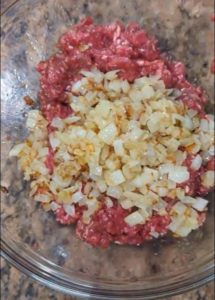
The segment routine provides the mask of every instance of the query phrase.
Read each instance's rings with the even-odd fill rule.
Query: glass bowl
[[[52,215],[41,210],[28,196],[29,185],[22,180],[22,175],[17,171],[15,159],[8,159],[8,152],[14,142],[22,139],[26,136],[25,123],[26,113],[29,109],[23,101],[25,94],[36,99],[38,90],[38,76],[34,68],[39,61],[46,58],[55,51],[54,47],[58,38],[71,23],[75,23],[85,16],[90,15],[99,23],[120,19],[125,22],[136,20],[158,39],[160,48],[185,63],[188,75],[191,81],[205,88],[210,99],[214,99],[214,78],[209,70],[214,51],[214,27],[209,18],[213,12],[213,3],[209,0],[200,1],[138,0],[90,0],[24,0],[17,1],[8,8],[3,5],[1,40],[2,40],[1,90],[2,94],[2,133],[1,169],[2,175],[2,195],[1,199],[2,227],[1,243],[2,255],[20,270],[48,286],[72,295],[90,297],[94,299],[153,299],[180,293],[205,283],[213,279],[214,269],[214,229],[213,206],[211,202],[205,225],[187,238],[181,239],[163,238],[157,241],[148,242],[139,247],[113,245],[106,250],[93,248],[76,237],[72,226],[62,226],[56,223]],[[214,198],[210,193],[209,198]],[[209,104],[209,109],[213,106]]]

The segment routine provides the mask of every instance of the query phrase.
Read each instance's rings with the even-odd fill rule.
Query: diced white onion
[[[14,156],[18,156],[23,149],[24,149],[25,145],[26,144],[23,143],[15,145],[10,151],[9,154],[10,157]]]
[[[40,111],[38,110],[31,110],[28,112],[27,121],[26,119],[26,124],[27,128],[32,129],[34,129],[36,127],[38,120],[42,117]]]
[[[37,194],[34,196],[34,200],[38,202],[47,203],[51,202],[50,201],[50,196],[46,194]]]
[[[185,116],[184,118],[184,122],[183,123],[184,127],[188,129],[189,130],[193,130],[193,124],[192,120],[189,116]]]
[[[98,190],[95,188],[90,192],[89,197],[91,197],[98,198],[100,194],[99,190]]]
[[[192,207],[198,211],[200,211],[200,212],[205,210],[208,204],[208,200],[205,199],[200,197],[198,197],[194,200],[197,200],[193,203]]]
[[[172,164],[164,164],[159,166],[159,171],[161,175],[166,174],[172,173],[174,170],[174,165]]]
[[[134,212],[129,215],[124,219],[126,223],[130,226],[134,226],[138,224],[144,224],[145,221],[143,216],[137,211]]]
[[[201,119],[200,124],[200,129],[204,132],[208,132],[209,128],[209,124],[207,120],[205,119]]]
[[[119,93],[121,89],[121,84],[120,80],[112,80],[114,81],[110,81],[109,86],[108,84],[109,90],[115,91],[113,92]]]
[[[200,166],[201,168],[202,162],[202,157],[200,155],[196,155],[198,156],[194,156],[196,157],[192,160],[191,167],[193,170],[199,170]]]
[[[125,176],[124,178],[123,174],[121,170],[117,170],[113,172],[112,172],[110,176],[111,184],[112,186],[116,186],[124,182],[125,180]]]
[[[53,150],[55,150],[60,144],[60,140],[57,138],[56,138],[52,135],[50,135],[50,140],[49,138],[50,144]]]
[[[56,202],[52,201],[54,202],[51,202],[50,206],[51,210],[56,211],[59,207],[60,209],[60,204],[59,206]]]
[[[153,97],[155,93],[153,88],[151,86],[147,85],[146,85],[142,88],[143,98],[146,99]]]
[[[192,118],[197,115],[198,112],[196,110],[190,109],[189,109],[187,113],[188,113],[189,117]]]
[[[75,203],[85,207],[82,217],[83,223],[89,223],[93,214],[100,208],[102,200],[109,209],[118,203],[125,209],[130,209],[130,213],[125,219],[126,223],[132,226],[145,223],[155,212],[161,216],[169,215],[171,219],[169,229],[177,235],[184,236],[200,226],[198,213],[206,210],[208,201],[200,197],[194,198],[187,195],[191,188],[188,183],[179,187],[178,185],[187,181],[192,175],[189,168],[184,165],[184,160],[192,154],[191,170],[198,171],[202,165],[202,160],[210,160],[214,155],[214,119],[212,115],[208,115],[202,120],[197,111],[190,109],[180,101],[174,101],[176,95],[175,90],[167,89],[159,76],[142,77],[137,79],[132,84],[118,76],[118,70],[111,71],[105,74],[96,69],[80,71],[81,79],[73,84],[68,94],[73,113],[66,118],[54,117],[50,125],[56,129],[50,133],[47,129],[48,123],[40,111],[36,110],[29,112],[27,122],[30,134],[27,140],[11,149],[10,156],[19,156],[18,167],[23,171],[25,180],[34,179],[31,188],[31,195],[35,197],[35,201],[46,203],[45,208],[55,211],[63,206],[67,215],[75,216]],[[214,171],[206,170],[201,176],[201,185],[209,190],[214,184]],[[164,201],[166,196],[174,200],[174,204],[170,209],[168,201]],[[150,232],[151,236],[158,237],[159,233],[152,228]],[[48,168],[49,158],[54,166],[52,173]],[[137,60],[138,65],[144,65],[144,60]],[[37,194],[41,186],[44,190],[42,194]],[[54,151],[50,153],[49,144]],[[119,33],[116,28],[115,38]]]
[[[101,193],[104,193],[106,191],[107,187],[106,183],[104,182],[106,181],[101,180],[99,181],[97,181],[97,186]]]
[[[169,172],[168,178],[173,181],[177,183],[182,183],[186,181],[190,178],[190,175],[187,169],[187,167],[179,166],[175,166],[172,171]]]
[[[63,120],[61,118],[57,117],[53,118],[53,119],[51,123],[51,127],[52,126],[58,129],[62,130],[64,126]]]
[[[80,120],[81,120],[81,118],[77,116],[70,116],[72,117],[68,117],[64,119],[63,118],[63,123],[69,124],[74,123],[75,123]]]
[[[113,207],[113,201],[108,197],[105,198],[105,203],[108,209],[109,208]]]
[[[210,188],[214,186],[215,176],[214,171],[210,170],[208,171],[207,171],[201,176],[202,182],[202,183],[205,187]]]
[[[127,80],[123,80],[121,84],[121,88],[124,93],[128,93],[130,88],[130,86]]]
[[[127,209],[131,208],[133,206],[133,202],[131,200],[127,199],[124,200],[120,203],[122,207],[122,208]]]
[[[102,167],[100,166],[90,165],[90,177],[92,177],[92,175],[97,176],[101,176],[102,174]]]
[[[117,135],[118,130],[117,129],[114,123],[110,123],[112,124],[107,125],[105,128],[100,131],[99,136],[102,140],[104,142],[107,144],[112,144],[112,143]]]
[[[77,192],[72,195],[72,199],[74,203],[77,203],[83,199],[84,199],[84,196],[82,192],[79,191]]]
[[[182,204],[184,203],[178,202],[172,207],[172,211],[173,209],[177,214],[181,215],[179,214],[184,214],[184,212],[185,212],[187,208],[186,205]]]
[[[38,153],[39,157],[44,157],[48,155],[49,154],[49,150],[48,147],[44,147],[44,148],[39,149]]]
[[[184,222],[185,218],[184,216],[178,216],[173,218],[171,223],[168,225],[168,229],[173,232],[175,233],[179,227],[180,227],[183,222]]]
[[[116,139],[113,143],[114,149],[116,154],[120,156],[122,156],[126,153],[125,152],[123,145],[123,141],[119,139]]]
[[[168,192],[168,190],[169,189],[165,188],[160,187],[159,189],[158,187],[158,194],[160,197],[164,197],[167,196]]]
[[[211,146],[208,151],[209,155],[211,156],[215,156],[215,146]]]
[[[106,194],[111,197],[118,199],[122,196],[122,191],[121,187],[117,186],[111,186],[107,188]]]
[[[64,204],[63,207],[67,215],[71,216],[75,216],[75,209],[74,205]]]
[[[119,70],[112,70],[114,71],[110,71],[108,72],[104,75],[105,79],[112,80],[116,78],[117,76],[117,72],[118,74]]]

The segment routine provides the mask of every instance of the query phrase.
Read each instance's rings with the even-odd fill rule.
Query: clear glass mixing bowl
[[[110,22],[118,18],[124,21],[135,20],[139,22],[151,33],[157,37],[161,48],[185,63],[190,80],[203,86],[206,90],[210,99],[214,99],[214,77],[210,74],[209,65],[212,60],[214,51],[214,27],[210,20],[210,16],[213,12],[213,1],[209,0],[200,1],[138,0],[24,0],[16,2],[7,9],[4,5],[14,1],[2,1],[2,29],[1,33],[2,45],[1,85],[2,99],[2,149],[1,153],[2,185],[8,188],[8,193],[2,188],[3,192],[1,197],[2,225],[1,245],[3,256],[19,269],[44,284],[66,293],[81,296],[89,296],[93,299],[152,299],[175,294],[198,286],[212,280],[214,272],[214,231],[213,204],[210,205],[207,221],[201,229],[192,233],[187,239],[177,239],[165,238],[147,243],[141,247],[112,246],[106,250],[96,249],[76,238],[72,226],[62,226],[56,223],[52,215],[41,210],[28,196],[28,184],[22,180],[22,175],[16,170],[16,160],[8,160],[8,151],[15,141],[23,139],[26,134],[25,125],[25,116],[28,108],[22,99],[26,94],[35,99],[38,91],[38,75],[35,71],[34,66],[55,51],[54,47],[58,38],[71,23],[75,23],[85,15],[92,15],[96,22]],[[209,198],[213,198],[212,193]]]

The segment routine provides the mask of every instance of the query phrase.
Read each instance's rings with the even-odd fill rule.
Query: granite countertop
[[[153,20],[147,19],[147,26],[159,37],[159,43],[162,50],[168,50],[172,53],[175,53],[177,58],[183,61],[188,69],[188,75],[191,80],[200,84],[205,88],[210,98],[213,99],[214,93],[213,87],[214,78],[210,73],[209,66],[213,58],[213,47],[214,43],[212,30],[214,25],[209,22],[210,15],[213,11],[213,1],[209,0],[175,0],[174,5],[170,0],[163,0],[169,7],[170,1],[172,6],[169,10],[163,9],[156,17],[160,20],[157,23]],[[29,203],[27,197],[24,193],[25,188],[20,188],[18,179],[16,173],[10,166],[5,174],[10,178],[14,178],[16,181],[11,192],[10,199],[5,199],[9,201],[2,201],[2,209],[9,229],[14,233],[20,229],[19,235],[24,243],[28,244],[36,249],[40,248],[43,253],[52,258],[54,262],[60,265],[77,270],[87,265],[83,258],[91,251],[92,259],[92,265],[88,264],[89,269],[92,274],[98,275],[101,271],[101,264],[96,266],[94,263],[97,257],[98,250],[94,252],[77,241],[72,236],[73,250],[76,256],[77,265],[73,260],[66,260],[59,256],[55,246],[62,244],[69,254],[68,234],[67,229],[61,229],[61,235],[57,236],[53,234],[55,226],[54,220],[48,219]],[[66,296],[41,285],[37,282],[32,280],[11,266],[1,257],[1,294],[2,300],[77,300],[77,298]],[[168,298],[168,300],[214,300],[214,282],[209,284],[184,294]],[[83,15],[88,13],[90,9],[97,10],[97,19],[100,20],[104,9],[103,5],[99,5],[104,1],[86,0],[81,0],[77,3],[83,3]],[[16,0],[1,0],[1,12],[4,12]],[[16,33],[16,38],[21,39],[30,24],[22,23],[20,32]],[[149,1],[149,7],[144,8],[146,14],[151,12],[159,1]],[[180,260],[174,259],[173,254],[169,259],[176,268],[180,264]],[[108,20],[108,12],[114,14],[114,7],[106,7]],[[193,255],[190,251],[185,257],[184,263],[189,262],[189,257]],[[208,46],[206,50],[201,43],[202,35],[204,35],[204,41]],[[180,42],[183,38],[186,43],[187,49],[182,48]],[[135,257],[130,257],[130,267],[134,266]],[[164,26],[159,26],[159,22],[163,22],[170,29],[167,31]],[[132,0],[133,9],[140,1],[138,0]],[[109,257],[107,252],[108,262],[112,261],[114,267],[114,257]],[[200,35],[195,33],[202,30],[209,33]],[[4,54],[8,53],[9,49],[4,45],[3,50]],[[37,30],[43,30],[43,24],[41,23]],[[46,5],[46,1],[40,1],[45,4],[40,9],[45,9]],[[49,31],[55,24],[49,23]],[[195,45],[195,50],[191,43],[188,43],[191,39]],[[68,17],[68,12],[59,11]],[[202,244],[199,244],[198,253],[201,250]],[[17,61],[19,62],[23,56],[19,56]],[[65,0],[66,4],[73,0]],[[80,251],[83,257],[78,257]],[[17,196],[17,189],[19,192],[19,199]],[[139,268],[136,273],[139,277]],[[48,243],[46,238],[50,236]],[[196,21],[194,26],[192,20]],[[189,67],[192,61],[192,68]],[[27,4],[27,0],[22,2]],[[196,74],[200,75],[196,79]],[[75,9],[72,13],[76,14]],[[165,264],[167,267],[172,265]],[[22,215],[19,214],[21,209]],[[9,13],[7,17],[11,17]],[[193,26],[196,30],[192,30]],[[23,93],[27,92],[23,89]],[[56,239],[52,239],[53,235]],[[106,257],[104,253],[101,254]]]
[[[5,260],[1,258],[1,292],[2,300],[78,300],[78,298],[65,295],[61,294],[39,284],[26,276],[13,267],[10,266]],[[214,300],[214,281],[204,286],[189,292],[183,294],[168,298],[167,300]]]

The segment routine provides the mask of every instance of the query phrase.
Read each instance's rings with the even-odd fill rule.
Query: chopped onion
[[[206,188],[210,188],[214,186],[215,176],[214,171],[210,170],[208,171],[206,171],[201,177],[203,186],[208,187]]]
[[[122,195],[122,188],[119,186],[111,186],[107,188],[106,194],[111,197],[118,199],[120,199],[120,198]]]
[[[57,138],[56,138],[52,135],[50,135],[49,142],[50,140],[50,144],[53,150],[55,150],[60,144],[60,140]]]
[[[116,154],[120,156],[122,156],[126,153],[125,152],[123,145],[123,141],[119,139],[116,139],[113,143],[114,149]]]
[[[161,187],[159,188],[158,189],[158,194],[160,197],[164,197],[167,196],[168,192],[168,189],[163,187],[164,188]]]
[[[167,174],[174,172],[174,165],[172,164],[163,164],[159,166],[159,169],[160,175]]]
[[[80,92],[81,89],[83,85],[82,81],[78,81],[74,83],[72,87],[72,92],[76,93]]]
[[[18,156],[23,149],[24,149],[25,145],[26,144],[23,143],[15,145],[10,151],[9,154],[10,157],[14,156]]]
[[[151,86],[147,85],[145,85],[142,89],[143,97],[144,99],[148,99],[154,96],[155,93],[153,88]]]
[[[50,206],[51,210],[56,211],[59,207],[60,209],[60,204],[59,206],[56,202],[52,201],[54,202],[51,202]]]
[[[112,106],[110,102],[106,100],[100,100],[96,107],[96,113],[98,113],[98,115],[104,118],[107,118],[111,110]]]
[[[106,191],[107,187],[107,186],[104,180],[103,180],[98,181],[97,179],[97,186],[101,193],[104,193]]]
[[[49,203],[51,199],[50,200],[50,196],[46,194],[43,194],[39,193],[41,194],[37,194],[34,196],[34,200],[38,202],[47,203]]]
[[[168,178],[173,181],[177,183],[182,183],[186,181],[190,178],[190,175],[187,169],[187,167],[180,166],[176,166],[172,169],[173,170],[169,172]]]
[[[75,216],[75,209],[74,205],[64,204],[63,207],[67,215],[71,216]]]
[[[100,131],[99,136],[102,140],[104,142],[109,145],[112,144],[112,143],[117,135],[118,130],[117,129],[114,123],[110,123],[112,124],[107,125],[105,128]]]
[[[108,208],[114,207],[113,206],[113,202],[109,197],[105,197],[105,203],[107,207]]]
[[[185,220],[185,216],[181,215],[183,216],[178,216],[173,218],[171,223],[168,225],[168,229],[173,232],[176,233],[176,232],[181,225],[184,221]]]
[[[194,126],[193,125],[192,119],[188,116],[186,115],[184,118],[184,122],[183,123],[184,127],[188,129],[189,130],[193,130]]]
[[[208,151],[208,154],[211,156],[215,156],[215,146],[211,146]]]
[[[77,192],[72,195],[72,199],[74,203],[78,203],[80,201],[84,199],[84,196],[82,192],[79,191]]]
[[[68,117],[64,119],[63,120],[64,123],[69,124],[75,123],[80,120],[81,120],[81,118],[77,116],[70,116],[72,117]]]
[[[114,80],[110,81],[108,86],[109,90],[111,90],[117,93],[119,93],[121,90],[121,84],[120,80]]]
[[[112,172],[110,176],[111,185],[114,186],[116,186],[124,182],[125,182],[125,176],[124,178],[123,174],[121,170],[117,170],[113,172]]]
[[[123,80],[121,84],[121,88],[122,90],[125,94],[129,92],[130,86],[127,80]]]
[[[145,221],[143,216],[137,211],[134,212],[129,215],[124,219],[126,223],[130,226],[134,226],[138,224],[144,224]]]
[[[192,118],[198,114],[199,113],[195,110],[191,109],[190,108],[187,112],[190,118]]]
[[[133,202],[131,200],[127,199],[124,200],[120,202],[122,203],[120,203],[123,209],[129,209],[133,206]]]
[[[53,119],[51,123],[51,127],[52,126],[60,130],[62,130],[64,126],[64,123],[62,119],[58,117],[57,117],[53,118]]]
[[[93,197],[98,198],[100,195],[100,193],[98,189],[95,188],[90,192],[89,197]]]
[[[172,207],[172,210],[176,212],[176,213],[180,215],[185,213],[186,209],[187,209],[186,205],[182,204],[184,203],[178,202]]]
[[[209,201],[205,199],[200,197],[198,197],[194,200],[197,200],[193,203],[192,207],[198,211],[202,212],[203,211],[206,209],[208,202]]]
[[[188,183],[180,187],[177,185],[187,181],[193,173],[201,168],[206,153],[209,160],[214,154],[214,138],[213,133],[214,123],[212,115],[208,115],[202,120],[197,111],[187,108],[181,101],[175,101],[175,91],[166,88],[159,76],[137,78],[132,84],[118,76],[118,70],[111,71],[106,74],[96,69],[80,71],[82,79],[74,83],[68,95],[73,112],[66,118],[54,117],[50,124],[55,130],[51,132],[47,130],[48,123],[44,118],[40,111],[34,110],[28,114],[27,124],[30,133],[28,139],[23,143],[14,147],[10,152],[10,156],[19,156],[18,164],[19,168],[24,171],[24,179],[28,180],[33,179],[31,187],[31,195],[36,197],[37,201],[44,202],[45,209],[57,210],[59,207],[63,207],[67,215],[75,216],[75,203],[85,207],[82,217],[83,223],[89,223],[93,214],[101,207],[101,200],[110,208],[119,203],[125,210],[129,209],[130,213],[124,220],[131,226],[142,224],[155,213],[161,216],[169,215],[171,219],[169,229],[179,236],[185,236],[192,230],[201,225],[198,219],[199,212],[205,211],[208,203],[206,199],[187,196],[191,188]],[[214,171],[206,170],[201,176],[201,185],[209,190],[214,184]],[[193,155],[190,169],[183,164],[188,155]],[[166,196],[174,201],[174,205],[161,199]],[[152,229],[150,235],[158,237],[159,233]],[[44,196],[36,192],[42,187]],[[142,65],[144,60],[139,60],[137,64]],[[49,143],[54,151],[49,152]],[[53,172],[50,171],[53,163]]]
[[[94,165],[90,165],[90,177],[92,177],[92,175],[97,176],[101,176],[102,174],[102,167],[97,165],[98,166]]]
[[[42,116],[40,111],[38,110],[30,110],[28,113],[28,115],[26,123],[27,128],[32,129],[34,129],[38,123],[39,120],[44,120],[45,122],[45,120]]]
[[[152,237],[157,238],[159,237],[159,233],[157,232],[151,231],[150,234]]]
[[[191,167],[193,170],[199,170],[200,166],[201,168],[202,162],[202,157],[200,155],[196,155],[198,156],[194,156],[196,157],[192,160]]]
[[[207,120],[205,119],[201,119],[200,124],[200,129],[204,132],[208,132],[209,128],[209,124]]]
[[[114,71],[110,71],[108,72],[104,75],[105,79],[109,80],[113,80],[113,79],[117,78],[117,73],[120,71],[118,70],[112,70]]]

